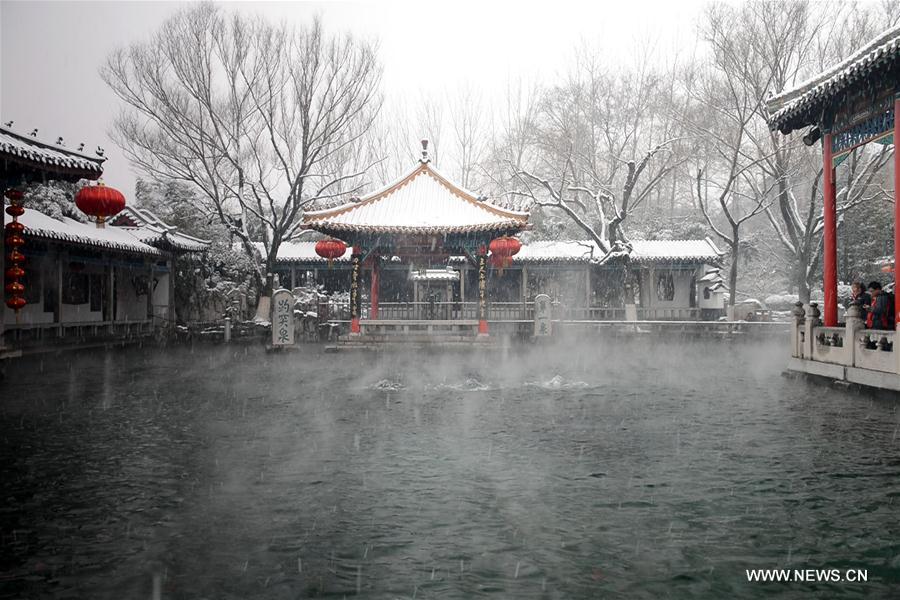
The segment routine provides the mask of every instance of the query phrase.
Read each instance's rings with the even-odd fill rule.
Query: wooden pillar
[[[462,314],[465,315],[465,304],[466,300],[465,289],[465,285],[468,269],[467,265],[463,265],[460,269],[460,299],[462,310]]]
[[[6,227],[5,220],[5,196],[0,197],[0,267],[0,271],[5,272],[7,266],[5,246]],[[5,290],[2,296],[3,302],[0,306],[0,351],[5,347],[5,321],[7,308],[5,303],[6,299]],[[5,180],[0,187],[0,192],[5,192],[8,183]],[[6,281],[4,276],[2,281],[5,288]]]
[[[823,250],[824,324],[827,328],[837,326],[837,297],[836,198],[835,170],[833,165],[832,144],[832,133],[826,133],[823,138],[823,163],[824,175],[823,188],[824,202],[823,206],[824,224],[824,246]]]
[[[586,285],[585,294],[586,302],[585,307],[588,308],[591,306],[591,267],[589,263],[585,267],[585,287]]]
[[[528,282],[527,267],[523,264],[520,271],[521,275],[520,282],[520,288],[521,314],[520,318],[524,320],[528,318],[527,311],[527,296]]]
[[[117,300],[117,296],[115,288],[116,277],[115,272],[115,265],[111,259],[110,260],[108,281],[107,284],[107,295],[109,310],[110,333],[113,331],[113,324],[116,320],[117,308],[116,304]]]
[[[56,304],[54,312],[54,323],[60,325],[60,329],[58,330],[58,334],[62,334],[61,323],[63,281],[63,265],[64,255],[60,248],[57,252],[56,269]]]
[[[167,317],[169,322],[168,327],[174,327],[176,322],[175,301],[175,290],[176,268],[176,256],[172,255],[169,259],[168,298]]]
[[[478,280],[479,284],[478,297],[478,336],[488,336],[487,309],[487,248],[483,246],[479,249],[478,260]]]
[[[360,285],[361,249],[355,245],[352,250],[351,265],[351,281],[350,298],[351,326],[350,333],[357,336],[360,332],[360,316],[361,302]]]
[[[290,276],[290,280],[291,290],[295,289],[297,287],[296,278],[296,266],[292,264],[291,267]]]
[[[379,257],[372,255],[371,287],[370,288],[370,300],[371,304],[370,311],[370,319],[378,319],[379,290],[380,284],[380,262]]]
[[[153,289],[154,267],[154,263],[151,258],[148,269],[147,292],[147,318],[152,320],[154,316],[153,305]]]
[[[895,324],[900,329],[900,303],[896,299],[897,294],[896,283],[898,280],[898,269],[900,269],[900,151],[897,150],[900,145],[900,98],[895,98],[894,109],[894,129],[893,133],[894,153],[894,247],[895,258],[894,260],[895,302]]]

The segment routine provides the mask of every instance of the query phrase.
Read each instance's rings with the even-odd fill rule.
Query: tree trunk
[[[729,275],[729,288],[730,292],[729,297],[729,306],[734,307],[736,300],[737,291],[738,261],[739,235],[739,229],[736,227],[733,228],[733,236],[731,246],[731,252],[732,258]]]
[[[264,284],[262,288],[257,306],[257,311],[254,320],[259,321],[270,321],[271,301],[274,285],[274,273],[279,245],[274,239],[267,254],[265,263]]]

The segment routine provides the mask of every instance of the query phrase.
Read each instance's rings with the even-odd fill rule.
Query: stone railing
[[[859,306],[852,305],[845,314],[846,323],[845,327],[823,327],[819,318],[821,314],[816,303],[811,304],[807,311],[799,302],[792,311],[793,321],[791,340],[793,357],[803,359],[883,372],[900,374],[900,351],[894,353],[894,341],[898,334],[893,331],[866,329],[862,320]]]

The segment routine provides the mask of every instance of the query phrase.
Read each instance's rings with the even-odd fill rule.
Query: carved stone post
[[[811,303],[807,312],[807,316],[804,323],[804,354],[810,359],[814,359],[814,350],[816,341],[814,338],[814,329],[822,324],[820,319],[821,313],[818,307],[818,303]]]
[[[804,325],[805,311],[801,302],[797,302],[792,310],[791,348],[792,356],[796,358],[804,358],[802,343],[805,339],[802,333],[802,329]]]
[[[855,366],[855,361],[858,343],[856,338],[859,331],[864,328],[861,311],[857,303],[852,303],[845,313],[846,325],[844,339],[845,354],[848,366]]]

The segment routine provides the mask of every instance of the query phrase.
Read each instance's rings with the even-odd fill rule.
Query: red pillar
[[[373,255],[372,260],[371,285],[370,292],[371,306],[369,319],[378,319],[379,292],[380,282],[380,261],[377,256]]]
[[[823,189],[824,201],[823,211],[824,217],[824,248],[823,263],[824,285],[824,309],[823,314],[824,326],[833,327],[837,325],[837,276],[836,201],[835,173],[832,154],[832,136],[829,132],[823,137],[824,171]]]
[[[894,251],[895,255],[894,266],[894,275],[895,287],[894,291],[895,299],[895,324],[900,330],[900,303],[896,300],[898,292],[896,288],[896,283],[898,280],[898,268],[900,268],[900,99],[895,99],[894,110],[894,129],[893,133],[894,153],[894,197],[895,201],[894,220]]]
[[[479,249],[478,260],[478,315],[479,319],[478,330],[478,334],[484,336],[488,335],[487,308],[487,299],[486,295],[487,281],[487,248],[483,246]]]
[[[350,298],[351,326],[350,330],[351,334],[360,334],[360,319],[361,299],[360,286],[361,248],[354,246],[352,251],[351,262],[351,281]]]

